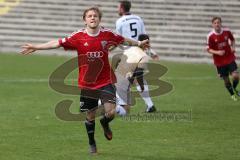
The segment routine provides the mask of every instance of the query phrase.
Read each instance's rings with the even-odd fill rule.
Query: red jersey
[[[116,83],[116,78],[112,69],[109,63],[108,56],[109,52],[108,51],[110,46],[117,46],[125,40],[122,36],[115,34],[110,30],[101,28],[98,33],[94,35],[87,33],[86,28],[74,33],[70,36],[66,38],[59,39],[59,44],[66,50],[77,50],[78,56],[78,63],[79,69],[78,84],[80,88],[91,89],[97,89],[102,87],[106,85]]]
[[[209,33],[207,37],[207,49],[220,50],[224,50],[225,52],[226,53],[222,56],[216,55],[215,54],[213,55],[214,63],[216,66],[223,66],[229,64],[235,60],[235,56],[231,49],[231,47],[229,43],[229,39],[230,41],[234,41],[234,38],[230,30],[226,28],[222,28],[222,29],[221,33],[216,33],[214,30]]]

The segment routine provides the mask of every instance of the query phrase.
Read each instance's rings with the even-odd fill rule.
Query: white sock
[[[147,106],[149,107],[147,108],[151,108],[153,105],[152,99],[150,97],[149,92],[149,88],[147,83],[145,79],[144,82],[144,90],[145,91],[141,92],[141,89],[139,85],[136,86],[136,87],[139,92],[139,93]]]
[[[126,111],[122,106],[118,105],[116,107],[116,113],[120,116],[124,116],[128,113]]]
[[[98,102],[98,106],[99,106],[103,105],[102,101],[99,99]]]

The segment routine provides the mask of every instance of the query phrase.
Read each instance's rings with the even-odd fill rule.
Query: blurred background
[[[223,24],[231,29],[236,39],[237,49],[239,52],[240,28],[240,0],[179,0],[132,0],[132,13],[143,17],[147,32],[150,36],[152,41],[152,48],[164,59],[190,61],[194,60],[199,62],[208,61],[210,56],[205,52],[206,37],[211,28],[211,18],[214,16],[222,16]],[[119,16],[117,11],[118,1],[108,0],[101,1],[95,0],[44,0],[0,0],[0,52],[9,52],[14,53],[19,52],[21,45],[27,42],[40,43],[58,38],[65,37],[83,27],[82,15],[84,10],[90,6],[94,5],[99,6],[103,13],[102,25],[115,31],[115,22]],[[44,51],[47,54],[67,54],[62,50]]]
[[[152,48],[161,56],[155,71],[164,71],[161,65],[166,67],[165,74],[159,77],[154,73],[152,77],[154,84],[149,83],[154,89],[156,80],[167,82],[173,86],[173,90],[163,95],[155,96],[150,92],[158,112],[154,114],[145,113],[145,104],[140,98],[136,98],[136,104],[131,110],[131,114],[151,118],[136,121],[116,117],[112,126],[114,133],[114,141],[106,142],[99,124],[96,125],[96,134],[100,154],[96,157],[89,157],[86,129],[81,121],[62,121],[56,115],[56,105],[63,100],[69,100],[73,102],[70,109],[71,113],[79,114],[79,96],[59,93],[51,89],[49,85],[49,75],[73,56],[55,56],[59,55],[78,55],[74,52],[72,53],[66,52],[62,49],[43,51],[39,51],[29,56],[20,55],[20,46],[28,42],[41,43],[67,36],[83,27],[82,15],[84,10],[93,5],[98,5],[103,12],[102,25],[115,31],[115,22],[118,17],[118,0],[0,0],[0,145],[0,160],[80,160],[160,160],[240,160],[240,115],[239,101],[233,101],[218,77],[210,55],[205,51],[207,35],[211,29],[211,20],[213,16],[222,16],[223,25],[229,27],[236,38],[237,52],[240,52],[240,0],[132,0],[132,13],[141,16],[144,20],[147,33],[151,36]],[[78,74],[76,70],[71,72],[64,82],[69,85],[76,86]],[[187,115],[191,118],[185,119],[176,117],[170,118],[164,115]],[[160,85],[159,90],[164,90]]]

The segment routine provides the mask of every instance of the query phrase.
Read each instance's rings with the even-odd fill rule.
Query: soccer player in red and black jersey
[[[235,61],[236,57],[235,56],[235,41],[234,37],[229,29],[227,28],[222,27],[222,21],[220,17],[213,17],[212,22],[212,24],[213,30],[208,34],[207,39],[207,51],[211,54],[213,55],[214,65],[215,63],[218,73],[224,81],[225,85],[225,86],[231,95],[231,98],[235,101],[237,101],[237,97],[234,95],[240,96],[240,95],[237,89],[237,86],[239,82],[239,74],[237,70],[238,69],[237,65]],[[229,76],[230,75],[231,75],[233,80],[231,84],[231,82]]]
[[[113,120],[115,111],[116,97],[115,92],[116,94],[114,83],[117,81],[108,60],[108,51],[110,47],[115,47],[121,44],[128,45],[138,46],[142,47],[143,46],[148,45],[148,40],[142,41],[136,41],[128,39],[114,33],[110,30],[102,28],[100,25],[102,15],[101,11],[96,7],[92,7],[84,11],[83,15],[83,19],[86,25],[84,29],[75,32],[70,36],[62,39],[50,41],[46,43],[36,45],[30,44],[26,44],[22,46],[23,49],[22,54],[29,54],[37,50],[42,50],[53,49],[57,48],[62,47],[66,50],[76,50],[78,54],[79,73],[78,82],[79,88],[81,89],[80,102],[80,109],[82,112],[86,112],[86,119],[85,124],[88,135],[90,148],[90,153],[97,154],[97,149],[95,140],[94,136],[95,128],[95,119],[96,109],[98,105],[98,99],[101,99],[104,105],[105,115],[99,120],[103,128],[105,137],[109,140],[113,139],[112,138],[112,132],[109,126],[109,122]]]

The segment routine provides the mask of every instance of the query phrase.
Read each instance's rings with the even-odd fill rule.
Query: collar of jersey
[[[96,34],[92,34],[87,31],[87,29],[85,29],[85,31],[89,36],[94,37],[98,36],[99,34],[101,29],[99,28],[98,32]]]
[[[223,33],[223,29],[221,27],[221,31],[222,32],[218,33],[213,29],[214,34],[219,35]]]
[[[131,15],[131,12],[128,12],[123,15]]]

